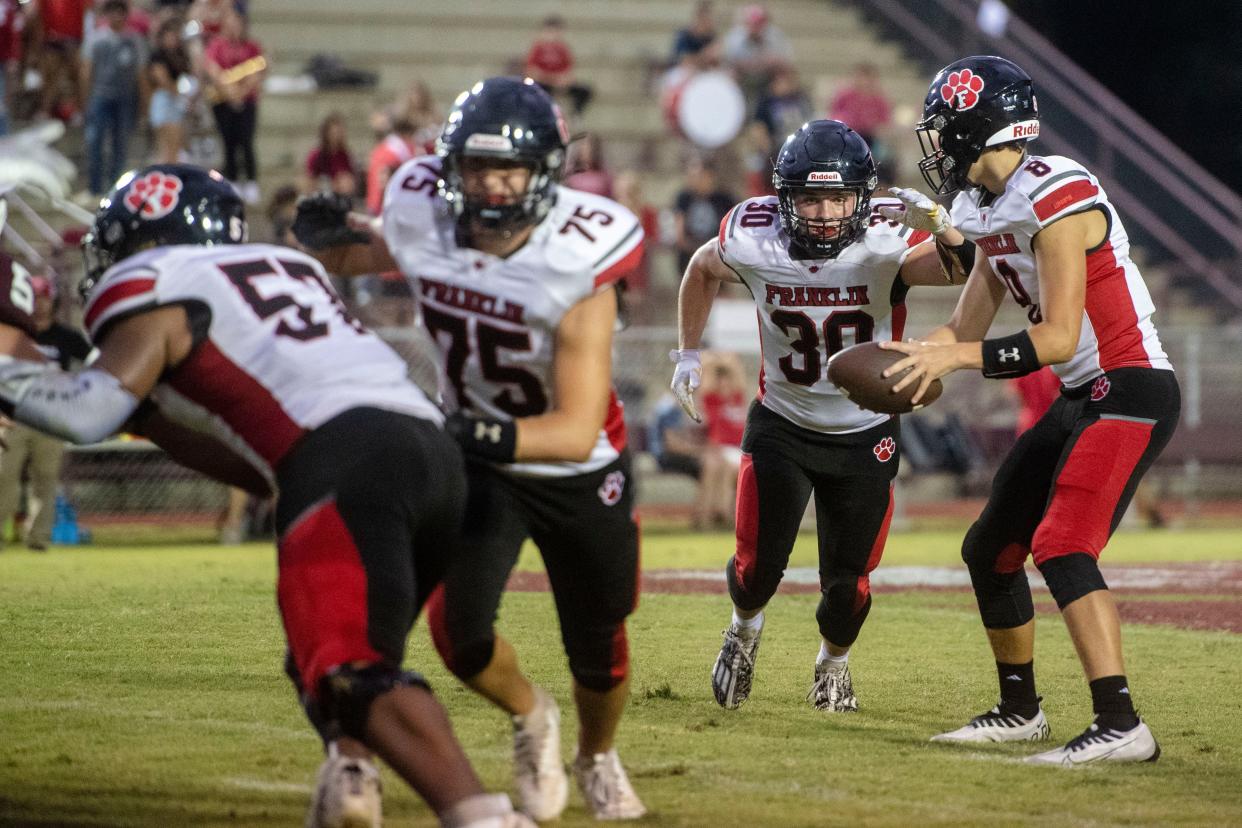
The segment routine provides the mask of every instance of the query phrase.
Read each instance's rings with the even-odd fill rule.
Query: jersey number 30
[[[790,346],[795,353],[780,357],[778,364],[787,380],[792,383],[805,386],[812,386],[820,379],[824,358],[821,354],[818,330],[813,320],[804,312],[787,310],[774,310],[771,315],[772,322],[791,338]],[[828,358],[846,346],[845,331],[852,328],[854,335],[853,344],[871,341],[874,327],[874,320],[870,315],[860,310],[831,312],[822,324],[824,343]],[[795,354],[801,355],[801,366],[795,365]]]

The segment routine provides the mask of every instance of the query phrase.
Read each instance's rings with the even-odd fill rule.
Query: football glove
[[[889,192],[904,203],[904,209],[893,207],[879,206],[878,211],[887,219],[900,222],[915,230],[927,231],[938,236],[950,228],[951,224],[948,213],[942,206],[917,190],[909,188],[890,188]]]
[[[703,420],[697,410],[693,395],[701,383],[702,370],[699,351],[694,349],[676,350],[669,351],[669,359],[676,365],[670,388],[678,402],[687,415],[698,424]]]
[[[302,198],[297,202],[296,215],[291,229],[298,242],[309,249],[316,250],[352,244],[365,244],[371,241],[371,234],[350,228],[347,218],[351,207],[351,200],[346,196],[334,193],[317,193]]]

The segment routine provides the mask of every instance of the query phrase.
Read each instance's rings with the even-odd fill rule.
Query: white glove
[[[676,365],[671,384],[672,392],[686,414],[697,423],[703,422],[695,404],[693,394],[700,387],[702,370],[699,351],[695,349],[678,350],[674,349],[669,352],[669,359]]]
[[[905,209],[881,206],[877,210],[887,219],[900,222],[915,230],[927,231],[939,236],[951,227],[948,212],[940,205],[916,189],[906,188],[890,188],[889,192],[904,203]]]

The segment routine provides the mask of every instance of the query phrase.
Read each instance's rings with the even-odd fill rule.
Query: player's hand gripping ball
[[[933,380],[917,405],[912,405],[911,399],[919,387],[916,381],[895,394],[892,389],[904,374],[884,378],[883,371],[906,357],[901,351],[881,349],[877,342],[865,342],[846,348],[832,356],[828,363],[828,378],[843,391],[850,400],[862,408],[879,413],[892,414],[908,413],[933,402],[942,394],[943,386],[939,379]]]

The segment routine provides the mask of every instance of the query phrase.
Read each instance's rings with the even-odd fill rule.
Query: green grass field
[[[881,593],[850,661],[862,709],[856,716],[818,714],[803,702],[818,644],[812,595],[780,595],[771,605],[753,696],[741,711],[722,712],[711,699],[707,676],[729,613],[724,592],[714,595],[646,595],[629,626],[634,656],[633,700],[618,743],[636,786],[652,813],[642,824],[683,826],[976,824],[1221,825],[1242,823],[1242,635],[1127,625],[1127,653],[1136,701],[1165,748],[1156,765],[1091,768],[1074,772],[1029,768],[1015,761],[1032,748],[1000,746],[964,750],[930,745],[927,738],[994,703],[994,674],[970,595],[958,592]],[[300,826],[320,754],[281,670],[283,647],[273,595],[274,557],[270,547],[152,546],[0,553],[0,825]],[[509,729],[504,717],[464,690],[440,667],[421,626],[411,638],[410,662],[428,675],[489,788],[509,786]],[[568,706],[568,678],[549,595],[519,592],[506,597],[501,623],[532,677],[552,690],[566,711],[565,752],[570,757],[575,727]],[[1091,708],[1067,634],[1056,617],[1040,618],[1037,675],[1056,740],[1072,737],[1088,723]],[[1106,556],[1114,563],[1239,558],[1238,532],[1119,533]],[[647,568],[718,568],[731,548],[728,537],[668,534],[645,537],[643,555]],[[958,532],[894,535],[885,563],[957,566]],[[386,772],[386,809],[389,825],[428,825],[435,821],[412,793]],[[589,824],[575,791],[562,825]],[[813,537],[802,537],[793,564],[813,564]]]

